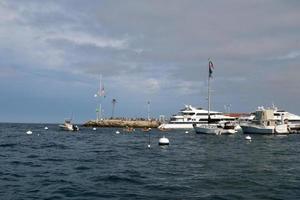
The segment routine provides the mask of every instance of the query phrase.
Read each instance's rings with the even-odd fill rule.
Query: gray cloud
[[[128,1],[82,1],[78,0],[48,1],[29,0],[25,2],[17,0],[0,2],[0,64],[2,77],[20,71],[39,77],[49,77],[47,80],[62,81],[67,84],[82,81],[85,87],[93,88],[99,74],[102,74],[112,91],[120,96],[126,96],[125,90],[133,95],[142,92],[148,98],[155,95],[161,96],[160,105],[169,97],[179,97],[173,101],[189,101],[194,102],[205,98],[207,77],[207,59],[211,56],[215,65],[214,78],[214,89],[220,103],[231,103],[241,110],[249,104],[250,107],[261,102],[261,97],[269,101],[268,96],[275,96],[276,90],[284,91],[284,95],[291,96],[298,88],[300,81],[296,76],[299,66],[300,5],[299,1],[259,0],[243,2],[236,0],[223,1],[171,0],[161,1],[157,0],[151,1],[132,0]],[[282,99],[281,104],[289,104],[288,99]],[[247,96],[252,96],[253,103],[247,100]]]

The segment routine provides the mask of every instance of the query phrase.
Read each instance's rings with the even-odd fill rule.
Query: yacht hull
[[[162,129],[193,129],[193,123],[191,122],[192,123],[181,124],[177,123],[179,124],[174,124],[176,123],[172,124],[168,123],[169,124],[162,124],[157,128]]]
[[[274,128],[274,126],[271,126],[267,127],[263,126],[247,125],[243,125],[241,126],[244,134],[273,134],[275,133]]]

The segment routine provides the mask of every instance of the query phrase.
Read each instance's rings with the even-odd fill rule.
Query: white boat
[[[207,113],[208,117],[207,118],[207,124],[200,124],[194,123],[193,125],[194,129],[197,134],[212,134],[216,135],[229,134],[233,134],[237,132],[235,129],[235,123],[225,122],[227,123],[222,123],[219,121],[213,118],[210,109],[211,106],[210,103],[211,96],[210,91],[210,79],[212,78],[211,74],[212,75],[213,64],[211,60],[209,58],[209,67],[208,86],[208,109]],[[236,119],[232,118],[228,121],[233,121]]]
[[[253,120],[249,122],[241,124],[242,129],[245,134],[286,134],[290,133],[290,128],[289,124],[284,121],[284,119],[281,115],[281,118],[280,123],[274,116],[274,110],[272,109],[263,109],[261,108],[255,112],[255,116]]]
[[[279,109],[274,105],[272,105],[272,107],[266,109],[270,110],[273,110],[273,120],[275,120],[278,124],[282,122],[282,121],[286,124],[288,124],[291,129],[299,129],[300,125],[300,117],[299,115],[293,114],[284,110]],[[255,112],[254,112],[248,117],[241,120],[243,124],[251,122],[254,120],[255,116]],[[263,106],[259,106],[256,111],[265,110],[265,108]]]
[[[174,115],[170,118],[169,122],[161,124],[158,128],[161,129],[193,129],[193,124],[200,124],[198,125],[204,124],[208,124],[208,110],[207,110],[200,108],[193,107],[192,105],[185,105],[185,109],[184,107],[178,114]],[[217,121],[231,121],[236,120],[236,118],[229,116],[223,114],[223,113],[215,111],[210,111],[210,116],[212,120]]]
[[[79,129],[79,127],[78,126],[71,123],[71,120],[65,120],[64,124],[59,125],[60,128],[66,131],[78,131]]]
[[[208,124],[198,125],[198,127],[195,123],[194,128],[195,132],[199,134],[205,134],[222,135],[227,135],[236,133],[238,131],[235,128],[235,126],[228,126],[226,125],[222,126],[222,125],[218,123],[219,124]]]

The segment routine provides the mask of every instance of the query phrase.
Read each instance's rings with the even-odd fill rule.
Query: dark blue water
[[[183,131],[177,131],[163,132],[152,130],[151,135],[151,149],[147,148],[148,140],[148,133],[137,130],[133,133],[125,133],[115,134],[116,129],[98,129],[94,131],[90,128],[83,128],[78,132],[73,133],[60,131],[57,125],[48,125],[49,130],[44,130],[44,125],[32,124],[0,124],[0,199],[124,199],[300,199],[300,135],[291,135],[286,137],[254,135],[252,142],[246,141],[241,133],[234,136],[218,136],[196,135],[191,131],[187,134]],[[165,148],[158,147],[158,140],[164,134],[170,139],[170,146]],[[32,135],[25,134],[28,129],[33,131]]]

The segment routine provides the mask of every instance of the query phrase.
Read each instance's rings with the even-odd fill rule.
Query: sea
[[[60,130],[57,124],[27,124],[1,123],[0,128],[0,199],[9,200],[46,199],[50,200],[69,199],[81,200],[106,199],[264,199],[300,199],[300,135],[272,136],[252,135],[252,141],[245,140],[245,135],[238,133],[234,135],[198,135],[191,130],[161,131],[153,129],[149,133],[138,129],[130,133],[114,128],[99,128],[95,130],[81,126],[79,132],[68,132]],[[169,140],[169,146],[158,146],[158,140],[165,135]],[[32,134],[26,134],[27,130],[32,130]],[[49,129],[45,130],[46,125]],[[117,129],[120,133],[116,133]]]

